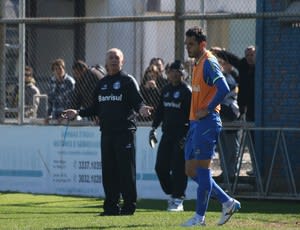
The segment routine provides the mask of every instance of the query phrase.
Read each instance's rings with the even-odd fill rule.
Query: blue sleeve
[[[224,77],[222,78],[218,78],[215,83],[214,85],[217,87],[217,92],[216,94],[210,103],[209,102],[208,109],[210,111],[214,111],[214,108],[223,101],[224,97],[230,92],[228,85]]]
[[[204,62],[204,79],[205,81],[208,85],[213,86],[218,79],[223,77],[224,79],[224,76],[221,70],[218,62],[216,58],[214,57],[212,57],[208,59]]]
[[[204,64],[204,78],[206,83],[211,86],[215,85],[217,88],[217,92],[216,94],[210,103],[209,102],[208,109],[209,111],[213,111],[216,106],[222,102],[224,98],[230,91],[229,87],[226,81],[224,76],[221,71],[220,67],[215,57],[206,60]]]

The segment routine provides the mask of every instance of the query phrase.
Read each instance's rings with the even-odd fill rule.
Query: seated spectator
[[[90,67],[89,69],[97,76],[99,80],[103,78],[107,73],[106,68],[101,65],[97,64],[95,65]]]
[[[106,73],[105,69],[103,67],[99,66],[92,67],[90,68],[85,62],[81,60],[77,60],[73,65],[72,67],[73,71],[73,75],[76,81],[75,88],[72,98],[72,108],[77,109],[85,109],[91,106],[93,102],[94,91],[98,81],[103,78]],[[97,122],[99,120],[95,117],[91,117],[93,118],[87,118],[85,119],[90,119]]]
[[[50,82],[50,91],[48,94],[48,119],[45,119],[47,123],[50,119],[61,120],[61,115],[64,110],[71,107],[71,103],[72,103],[71,99],[75,88],[75,82],[74,78],[65,72],[65,63],[63,59],[57,59],[52,62],[51,69],[53,72],[54,76],[51,77]]]
[[[24,117],[27,118],[36,118],[37,114],[37,112],[40,100],[39,97],[34,97],[40,95],[40,91],[38,87],[36,86],[36,82],[33,76],[33,70],[30,66],[26,66],[25,69],[25,75],[24,96],[25,96],[24,100],[25,104]],[[19,91],[19,86],[17,85],[14,90],[14,96],[13,103],[14,107],[18,107]]]
[[[93,102],[93,96],[94,90],[99,80],[104,77],[104,75],[100,76],[101,72],[95,68],[96,69],[89,68],[89,67],[85,62],[81,60],[78,60],[72,65],[73,75],[76,81],[75,88],[72,98],[72,108],[77,109],[84,109],[89,107]]]
[[[36,118],[37,114],[38,106],[39,106],[40,98],[35,96],[39,96],[40,95],[40,91],[38,87],[36,86],[36,82],[33,76],[33,70],[31,67],[27,66],[25,68],[25,115],[23,115],[27,118]]]

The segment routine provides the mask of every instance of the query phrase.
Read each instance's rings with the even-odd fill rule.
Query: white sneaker
[[[231,203],[229,207],[227,207],[224,205],[223,204],[221,217],[218,223],[218,225],[222,225],[226,223],[231,217],[235,212],[240,211],[238,210],[242,207],[241,206],[240,202],[234,199],[233,198],[232,205]]]
[[[168,209],[167,209],[168,211],[177,212],[184,211],[183,204],[183,199],[174,198],[170,198],[172,199],[168,200]]]
[[[195,215],[194,217],[193,217],[181,225],[182,227],[186,227],[199,226],[206,226],[205,221],[206,220],[201,220],[201,219],[196,217]]]

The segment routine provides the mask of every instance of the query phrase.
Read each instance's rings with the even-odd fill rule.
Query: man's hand
[[[186,137],[184,137],[179,141],[179,145],[180,149],[184,149],[186,141]]]
[[[68,109],[63,111],[61,117],[62,115],[62,118],[70,120],[74,120],[78,114],[77,110],[72,109]]]
[[[155,81],[154,80],[150,80],[145,83],[145,88],[150,89],[148,88],[153,89],[157,88],[157,85]]]
[[[215,47],[211,47],[210,50],[214,55],[218,56],[218,54],[225,50],[226,49],[224,49],[220,47],[214,46]]]
[[[150,131],[149,136],[149,144],[151,148],[155,148],[156,143],[158,142],[157,140],[156,133],[154,128],[153,127]]]
[[[139,113],[142,117],[146,117],[150,116],[153,109],[153,107],[144,105],[140,108]]]
[[[208,109],[201,109],[196,112],[196,117],[198,120],[203,118],[207,116],[209,113]]]

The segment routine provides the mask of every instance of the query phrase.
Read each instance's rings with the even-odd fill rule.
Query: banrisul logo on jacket
[[[105,96],[99,95],[98,98],[98,102],[102,102],[115,101],[122,101],[122,94],[118,95],[113,95]]]

